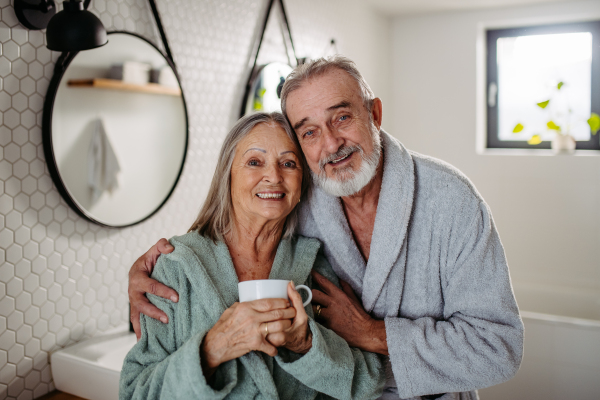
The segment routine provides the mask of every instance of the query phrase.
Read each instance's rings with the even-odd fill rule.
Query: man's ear
[[[378,131],[381,127],[382,123],[382,103],[380,99],[379,98],[375,98],[374,100],[373,98],[373,105],[371,110],[371,114],[372,120],[374,124]]]

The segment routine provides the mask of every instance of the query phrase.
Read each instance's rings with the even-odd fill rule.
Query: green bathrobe
[[[321,398],[358,399],[376,398],[381,395],[384,381],[383,365],[380,356],[349,347],[343,339],[314,321],[311,305],[306,307],[309,318],[309,327],[313,335],[311,351],[301,356],[281,347],[276,357],[253,351],[237,359],[229,361],[219,366],[211,383],[207,383],[202,371],[199,348],[204,337],[217,321],[225,310],[238,301],[238,279],[226,244],[212,241],[193,232],[170,240],[176,249],[170,254],[160,256],[151,276],[179,292],[179,303],[174,303],[149,294],[149,300],[167,314],[170,323],[165,324],[143,315],[141,319],[142,337],[125,358],[120,380],[120,399],[219,399],[228,398],[251,399],[317,399]],[[338,280],[320,249],[320,242],[314,239],[300,237],[280,242],[269,278],[292,280],[296,284],[304,283],[312,288],[310,272],[313,268],[337,284]]]

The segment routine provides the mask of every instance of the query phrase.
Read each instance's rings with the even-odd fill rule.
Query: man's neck
[[[354,213],[360,213],[377,207],[383,179],[383,163],[384,155],[382,154],[374,178],[364,187],[358,192],[350,196],[340,197],[347,214],[349,212]]]
[[[366,263],[370,255],[371,238],[373,234],[380,191],[382,186],[383,170],[383,155],[382,153],[375,177],[359,192],[352,196],[342,197],[342,204],[347,220],[355,241]]]

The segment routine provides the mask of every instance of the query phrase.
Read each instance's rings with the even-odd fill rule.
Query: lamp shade
[[[95,15],[88,11],[83,9],[83,5],[81,1],[75,0],[63,1],[63,10],[54,15],[48,24],[46,32],[47,45],[48,49],[56,51],[76,51],[92,49],[102,46],[108,42],[106,30],[101,22]]]

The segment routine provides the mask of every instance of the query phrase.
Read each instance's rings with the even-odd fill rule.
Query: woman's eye
[[[249,166],[258,166],[259,164],[258,160],[253,160],[255,159],[251,160],[248,163]]]
[[[289,168],[294,168],[296,165],[296,163],[292,161],[286,161],[283,165],[284,167]]]

